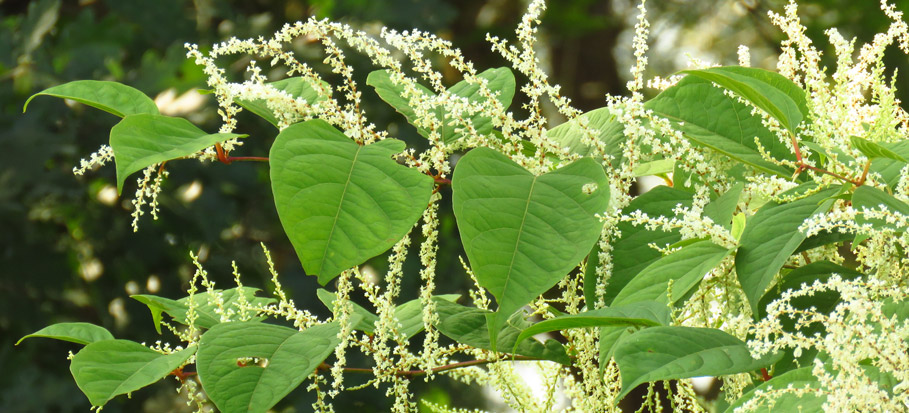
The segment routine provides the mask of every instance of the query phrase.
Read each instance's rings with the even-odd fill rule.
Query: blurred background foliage
[[[268,36],[285,23],[316,16],[338,20],[375,34],[382,25],[401,30],[417,27],[452,40],[479,69],[504,65],[485,41],[486,32],[510,39],[525,5],[524,0],[70,0],[0,1],[0,327],[0,412],[55,412],[88,411],[89,405],[70,377],[66,355],[78,346],[36,338],[14,348],[17,339],[55,322],[80,321],[102,324],[118,337],[151,343],[157,340],[148,311],[128,295],[146,292],[176,299],[182,296],[193,269],[187,252],[196,251],[212,278],[223,288],[231,287],[231,260],[236,260],[247,286],[270,289],[260,241],[271,249],[285,284],[298,304],[327,316],[327,310],[315,299],[315,278],[306,276],[281,229],[272,203],[266,165],[255,163],[209,164],[187,161],[172,162],[163,194],[161,220],[143,216],[138,234],[130,230],[131,196],[136,183],[128,183],[121,198],[116,196],[112,165],[74,178],[71,168],[105,142],[117,117],[52,98],[37,98],[23,115],[22,106],[27,97],[48,87],[78,79],[113,80],[129,84],[156,98],[169,114],[187,117],[204,129],[214,131],[218,128],[214,102],[193,92],[206,84],[201,70],[185,58],[184,43],[198,43],[202,48],[230,37]],[[631,0],[551,1],[539,33],[542,63],[579,107],[587,111],[604,105],[604,93],[623,94],[632,56],[629,48],[636,11]],[[689,56],[721,64],[735,64],[738,44],[751,46],[753,65],[773,69],[781,36],[765,17],[768,10],[782,10],[782,0],[670,0],[649,3],[652,27],[650,73],[666,76],[684,68]],[[875,1],[805,0],[799,9],[816,43],[826,45],[823,29],[832,26],[864,43],[889,24]],[[438,293],[466,292],[466,278],[457,258],[462,254],[449,204],[442,207]],[[365,109],[375,123],[418,148],[426,145],[409,125],[364,85],[370,69],[367,59],[350,56],[364,93]],[[164,412],[188,410],[173,392],[173,380],[109,402],[105,412]],[[494,400],[476,396],[478,390],[438,379],[432,383],[414,382],[416,396],[461,407],[503,408]],[[265,155],[277,130],[252,114],[242,113],[239,130],[251,136],[236,155]],[[337,411],[388,411],[383,389],[367,388],[337,399]],[[299,389],[277,407],[278,411],[310,411],[311,395]],[[404,299],[415,298],[418,290],[418,260],[409,259],[405,274]],[[294,44],[311,65],[322,68],[319,48],[307,44]],[[907,57],[893,50],[888,63],[906,73]],[[239,79],[248,60],[229,61],[230,75]],[[381,257],[368,263],[379,275],[386,269]],[[461,80],[440,61],[449,85]],[[899,0],[898,7],[909,10],[908,0]],[[369,360],[352,360],[351,364],[367,366]],[[511,109],[521,111],[519,97]]]

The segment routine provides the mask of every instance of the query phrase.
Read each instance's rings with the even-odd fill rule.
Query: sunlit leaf
[[[156,352],[141,344],[126,340],[104,340],[88,344],[72,358],[70,369],[76,382],[93,406],[102,406],[117,395],[127,394],[154,383],[163,378],[182,365],[196,352],[196,347],[192,346],[180,351],[166,355]]]
[[[128,176],[147,167],[167,161],[192,155],[217,143],[236,138],[245,137],[246,135],[227,133],[208,134],[185,119],[152,114],[128,115],[110,130],[110,146],[113,151],[116,165],[118,193],[122,191],[123,184]]]
[[[80,322],[73,322],[71,323],[59,323],[48,326],[21,338],[16,344],[17,345],[27,338],[38,337],[67,341],[83,345],[98,341],[112,339],[115,337],[106,329],[100,326],[88,323]]]
[[[453,207],[463,245],[472,268],[480,284],[497,299],[498,309],[490,326],[491,339],[495,348],[495,334],[504,324],[508,316],[553,286],[582,260],[599,237],[601,225],[595,214],[605,211],[609,200],[609,187],[603,168],[591,158],[583,158],[567,166],[540,176],[535,176],[500,153],[487,148],[472,149],[458,161],[453,178]],[[584,192],[584,186],[594,185],[593,191]]]
[[[44,95],[73,100],[105,111],[120,117],[139,114],[159,114],[158,108],[155,103],[147,96],[139,90],[117,82],[90,80],[78,80],[46,89],[30,97],[26,102],[23,108],[24,113],[31,100],[38,96]]]
[[[378,70],[370,73],[367,78],[367,84],[374,87],[379,97],[398,111],[413,125],[418,122],[418,118],[408,99],[403,97],[405,90],[403,85],[393,83],[388,70]],[[510,69],[506,67],[488,69],[476,76],[487,81],[487,86],[493,93],[498,92],[496,98],[505,109],[510,105],[515,92],[515,79]],[[440,131],[443,141],[450,144],[460,139],[464,134],[455,131],[464,123],[459,121],[456,125],[449,125],[450,119],[445,119],[447,110],[441,107],[436,109],[431,113],[444,124]],[[472,103],[481,102],[486,99],[480,92],[480,86],[461,81],[447,90],[452,94],[466,98]],[[491,119],[481,115],[475,115],[469,119],[479,135],[486,135],[493,132]],[[417,83],[416,90],[427,98],[436,96],[433,91]],[[428,130],[418,127],[418,132],[423,136],[429,138],[430,134]]]
[[[774,361],[774,357],[765,357],[759,360],[753,359],[746,344],[737,338],[717,329],[669,326],[647,328],[623,338],[613,354],[622,376],[622,389],[615,400],[620,400],[639,384],[662,380],[669,380],[703,376],[716,376],[746,372],[769,366]]]
[[[752,402],[753,409],[749,409],[749,412],[818,412],[823,410],[823,406],[826,401],[826,395],[809,392],[796,392],[786,389],[806,389],[820,391],[821,385],[811,372],[813,367],[805,367],[778,375],[750,390],[730,405],[724,412],[732,413],[747,403]]]
[[[321,95],[319,90],[310,83],[304,77],[293,77],[273,82],[266,83],[266,85],[287,93],[294,98],[303,98],[310,106],[327,98]],[[264,99],[247,100],[239,99],[235,102],[242,107],[259,116],[266,120],[273,125],[277,127],[279,122],[273,111],[269,108]],[[323,85],[327,86],[327,83],[323,81]]]
[[[196,363],[199,378],[206,394],[223,413],[246,412],[265,412],[303,382],[333,350],[340,343],[337,337],[341,326],[335,322],[310,327],[303,331],[280,326],[255,322],[220,323],[201,336]],[[245,363],[254,357],[258,362]]]
[[[398,163],[391,156],[406,149],[403,141],[388,139],[364,146],[357,144],[323,120],[311,120],[289,126],[279,134],[270,150],[271,183],[279,218],[308,275],[318,275],[320,284],[325,285],[342,271],[386,251],[408,232],[428,205],[433,186],[433,178]]]
[[[706,79],[731,91],[772,116],[785,128],[796,134],[798,126],[808,113],[805,92],[789,79],[780,74],[763,69],[732,66],[694,70],[687,70],[682,73]]]

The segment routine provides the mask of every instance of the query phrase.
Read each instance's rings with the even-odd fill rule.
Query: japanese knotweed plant
[[[540,69],[534,38],[545,2],[534,0],[516,30],[516,42],[488,36],[489,43],[512,66],[479,71],[447,41],[426,32],[383,30],[378,39],[335,22],[313,20],[286,25],[270,39],[228,40],[206,54],[188,44],[188,56],[203,67],[223,121],[218,133],[207,133],[184,119],[160,115],[151,99],[131,88],[112,82],[76,81],[38,93],[80,101],[123,118],[111,131],[110,142],[74,171],[78,174],[114,159],[119,190],[130,175],[139,172],[134,216],[157,211],[156,197],[173,159],[267,161],[277,214],[307,274],[328,288],[309,292],[333,310],[333,318],[323,321],[288,299],[272,266],[274,297],[260,297],[235,274],[236,288],[216,289],[199,263],[187,297],[177,300],[147,295],[133,296],[150,307],[157,330],[165,326],[180,343],[146,345],[117,339],[101,327],[79,323],[55,324],[31,335],[72,341],[86,346],[70,358],[74,380],[96,407],[173,374],[201,410],[211,403],[223,412],[265,412],[302,383],[318,397],[313,409],[332,412],[332,399],[345,390],[347,373],[371,373],[370,385],[386,388],[396,411],[414,411],[418,402],[408,390],[410,381],[445,375],[469,384],[491,386],[517,411],[612,411],[635,386],[649,386],[645,406],[658,407],[657,384],[671,390],[668,398],[676,410],[705,411],[715,407],[695,395],[689,377],[720,376],[729,411],[909,411],[909,277],[909,116],[895,97],[896,79],[882,64],[885,49],[892,44],[909,53],[909,31],[901,13],[883,1],[880,7],[893,23],[861,48],[831,28],[827,33],[838,64],[832,74],[820,66],[820,52],[805,35],[794,2],[770,18],[785,34],[777,72],[748,67],[748,49],[740,47],[740,66],[710,67],[700,63],[667,79],[644,80],[649,22],[641,2],[628,97],[606,96],[605,107],[581,114]],[[466,258],[461,261],[475,287],[463,298],[435,288],[440,199],[443,185],[450,185],[454,212]],[[362,53],[377,67],[365,81],[427,139],[429,149],[419,152],[368,121],[346,52]],[[280,130],[267,159],[239,155],[243,136],[233,133],[241,109],[260,115]],[[288,69],[284,80],[269,81],[257,61],[250,61],[248,81],[233,84],[215,62],[228,55],[248,55]],[[301,37],[324,48],[325,62],[341,83],[329,84],[285,47]],[[413,239],[419,240],[420,282],[419,299],[400,303],[402,267]],[[534,394],[514,367],[518,361],[531,363],[545,382],[545,394]],[[360,264],[388,251],[389,270],[377,283],[361,272]],[[632,198],[633,181],[646,174],[662,177],[667,184]],[[433,61],[444,59],[464,80],[448,87]],[[541,105],[548,100],[568,121],[550,129]],[[524,118],[508,110],[517,90],[525,96]],[[348,366],[351,351],[372,357],[372,366]],[[372,309],[352,304],[353,295],[364,295]],[[568,396],[568,406],[555,406],[557,391]],[[424,403],[435,411],[463,411],[453,407]],[[653,99],[644,100],[645,85],[660,91]],[[518,89],[513,71],[529,80]],[[440,345],[440,334],[457,344]],[[559,339],[534,339],[542,332]]]

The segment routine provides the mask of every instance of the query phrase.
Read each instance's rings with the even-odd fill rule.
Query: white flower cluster
[[[781,298],[767,306],[768,316],[753,327],[754,340],[748,342],[754,357],[781,350],[793,349],[796,358],[805,350],[812,349],[821,352],[811,367],[819,386],[809,390],[819,396],[826,396],[825,411],[905,411],[909,406],[909,322],[903,315],[909,302],[909,287],[895,287],[889,283],[875,279],[850,281],[833,274],[826,282],[815,281],[812,285],[804,285],[798,290],[783,291]],[[826,292],[836,292],[840,301],[830,314],[821,313],[814,308],[803,308],[792,305],[796,298],[813,296]],[[796,330],[817,324],[824,327],[826,333],[807,336],[798,330],[792,331],[783,326],[782,319],[794,319]],[[776,396],[791,391],[808,391],[805,389],[777,389]],[[888,383],[892,383],[892,388],[880,388]],[[879,380],[888,375],[892,380]]]

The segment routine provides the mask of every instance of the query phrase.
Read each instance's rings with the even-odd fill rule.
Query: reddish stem
[[[246,156],[240,157],[232,157],[228,156],[226,160],[228,164],[235,161],[250,161],[265,162],[269,162],[269,158],[267,157]]]
[[[763,381],[768,381],[772,379],[772,376],[770,376],[766,368],[761,368],[760,370],[761,372]]]

